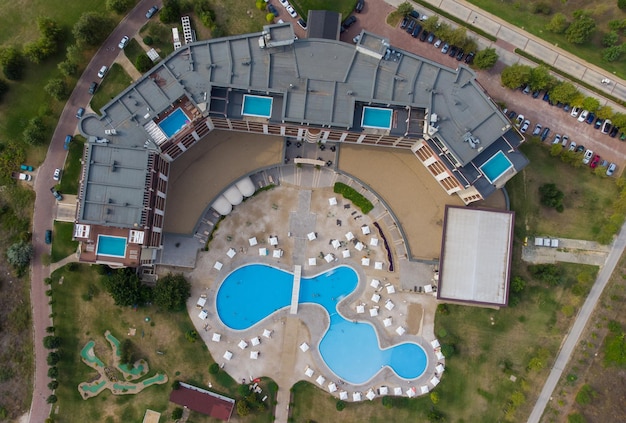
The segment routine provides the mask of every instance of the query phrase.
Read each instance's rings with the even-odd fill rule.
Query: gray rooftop
[[[340,35],[341,19],[341,14],[336,12],[324,10],[309,10],[307,18],[307,38],[338,40]]]

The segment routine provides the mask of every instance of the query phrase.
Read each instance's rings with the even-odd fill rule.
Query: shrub
[[[173,390],[178,390],[180,387],[180,381],[176,380],[172,383],[172,385],[171,386]]]
[[[150,46],[154,44],[154,41],[152,37],[151,36],[147,36],[143,38],[143,41],[146,45]]]
[[[59,347],[61,343],[61,338],[57,336],[49,335],[45,336],[43,340],[43,344],[46,349],[55,349]]]
[[[389,409],[393,407],[393,402],[394,404],[393,398],[389,396],[385,396],[382,400],[382,405],[387,408]]]
[[[198,332],[194,330],[190,330],[185,333],[185,337],[189,342],[194,343],[199,337]]]
[[[552,264],[539,264],[535,265],[529,265],[527,268],[533,277],[550,285],[559,285],[562,281],[563,271],[558,265]]]
[[[237,389],[238,394],[242,397],[246,397],[249,394],[250,390],[249,385],[247,384],[240,384]]]
[[[336,407],[337,411],[341,411],[345,409],[346,405],[345,401],[339,400],[336,402]]]
[[[626,0],[618,0],[617,2],[618,8],[620,8],[622,10],[626,10]]]
[[[59,372],[57,367],[50,367],[47,373],[48,377],[55,379],[58,377]]]
[[[209,367],[209,373],[214,375],[218,373],[219,371],[219,365],[216,363],[212,363]]]
[[[531,4],[531,12],[535,14],[539,14],[550,15],[552,11],[552,9],[549,3],[542,1],[538,1],[538,2]]]
[[[58,389],[57,388],[59,384],[57,380],[52,380],[52,381],[48,383],[47,387],[52,390]]]
[[[337,182],[334,186],[334,192],[340,194],[345,198],[353,202],[355,206],[359,207],[364,214],[369,213],[374,207],[372,203],[368,199],[358,192],[353,188],[343,183]]]
[[[57,397],[55,395],[51,395],[46,399],[46,403],[51,404],[56,403],[57,401]]]
[[[0,102],[4,96],[8,91],[9,89],[9,85],[5,79],[0,78]]]
[[[540,199],[541,204],[547,207],[555,208],[558,212],[560,208],[562,212],[562,202],[564,197],[564,193],[557,188],[555,184],[551,183],[547,183],[539,187]]]
[[[238,400],[236,406],[238,415],[243,417],[248,415],[250,411],[250,409],[246,401],[244,400]]]
[[[47,357],[47,363],[49,366],[53,366],[57,364],[59,362],[60,358],[59,354],[57,352],[53,351],[50,351]]]
[[[153,63],[151,59],[145,53],[141,53],[137,58],[135,62],[135,66],[138,71],[142,73],[144,73],[151,69],[153,65]]]
[[[172,420],[177,420],[183,417],[183,409],[179,407],[176,407],[172,412],[172,416],[171,414]]]
[[[593,399],[597,396],[597,393],[592,389],[590,385],[584,384],[579,391],[576,396],[576,402],[581,405],[586,405],[590,404]]]
[[[78,263],[74,262],[71,262],[66,265],[66,269],[71,272],[76,271],[78,268]]]

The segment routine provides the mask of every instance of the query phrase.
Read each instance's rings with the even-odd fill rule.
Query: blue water
[[[122,237],[118,237],[102,235],[98,235],[97,254],[99,255],[103,255],[119,257],[125,257],[126,243],[126,239]]]
[[[363,111],[362,124],[363,127],[370,127],[387,129],[391,129],[392,114],[392,110],[390,109],[368,107],[364,107]]]
[[[242,110],[242,114],[245,115],[264,117],[270,118],[271,114],[273,99],[270,97],[255,96],[249,95],[244,95]]]
[[[488,161],[483,164],[480,168],[487,178],[492,182],[496,180],[504,173],[513,166],[510,161],[502,151],[498,151],[495,155],[491,157]]]
[[[425,370],[427,362],[426,354],[420,346],[414,343],[403,343],[384,350],[380,349],[375,329],[368,323],[348,321],[337,312],[337,304],[356,289],[358,282],[358,276],[351,268],[343,266],[312,278],[301,278],[299,303],[317,303],[325,309],[330,317],[330,326],[320,342],[318,347],[322,357],[330,369],[342,380],[355,384],[365,383],[385,366],[390,367],[400,378],[411,379],[419,377]],[[274,312],[290,305],[293,280],[293,274],[266,265],[252,264],[240,268],[232,272],[224,281],[218,290],[216,302],[218,316],[225,325],[233,329],[240,330],[248,329],[264,319]]]
[[[182,111],[179,107],[166,118],[157,125],[161,128],[168,138],[172,137],[182,129],[186,124],[190,122],[188,116]]]

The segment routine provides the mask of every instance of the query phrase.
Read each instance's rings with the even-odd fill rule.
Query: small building
[[[229,421],[232,415],[233,410],[235,406],[235,400],[195,386],[180,382],[179,387],[171,392],[169,400],[174,403],[205,415],[224,421]]]

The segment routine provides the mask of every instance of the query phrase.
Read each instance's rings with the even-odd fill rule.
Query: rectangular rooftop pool
[[[126,238],[122,237],[109,236],[105,235],[98,235],[97,250],[97,255],[109,256],[116,257],[125,257],[126,243]]]
[[[269,97],[260,96],[252,95],[244,95],[242,107],[242,115],[260,117],[267,118],[271,117],[273,98]]]
[[[172,137],[181,130],[184,126],[190,122],[189,117],[184,113],[182,109],[178,108],[158,124],[158,125],[168,138]]]
[[[492,184],[494,182],[510,169],[514,166],[511,162],[502,151],[498,151],[479,168],[482,172]]]
[[[391,129],[392,121],[392,116],[393,112],[392,109],[371,107],[365,106],[363,110],[361,125],[364,128]]]

